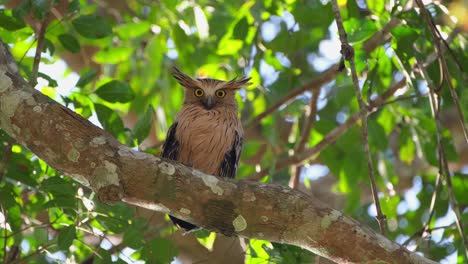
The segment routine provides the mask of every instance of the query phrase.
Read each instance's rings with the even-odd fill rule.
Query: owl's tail
[[[178,228],[182,228],[183,229],[187,232],[195,231],[199,229],[201,229],[200,228],[190,223],[177,218],[170,215],[169,216],[172,221]]]

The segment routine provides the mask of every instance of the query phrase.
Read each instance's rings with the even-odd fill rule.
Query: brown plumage
[[[183,105],[177,115],[176,120],[169,130],[163,149],[162,157],[175,160],[211,175],[234,178],[236,174],[242,147],[243,131],[241,123],[237,116],[238,112],[234,93],[239,89],[249,84],[250,78],[243,78],[226,81],[211,79],[194,79],[174,68],[173,75],[184,88],[185,92]],[[171,216],[172,220],[176,225],[188,231],[198,228],[191,224]]]

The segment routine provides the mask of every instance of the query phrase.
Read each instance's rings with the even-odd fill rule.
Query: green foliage
[[[76,53],[80,51],[80,45],[77,39],[72,36],[73,35],[67,34],[62,34],[58,36],[58,38],[63,47],[73,53]]]
[[[314,178],[314,171],[303,168],[301,175],[312,189],[327,193],[337,201],[326,201],[378,231],[378,224],[368,210],[372,205],[366,157],[363,147],[360,120],[345,128],[344,123],[359,111],[351,79],[347,71],[333,73],[332,81],[301,93],[291,93],[315,80],[322,79],[324,71],[338,62],[341,50],[330,1],[171,1],[127,1],[121,5],[114,1],[36,1],[23,0],[15,6],[3,3],[0,13],[0,38],[9,45],[23,76],[27,79],[31,77],[37,43],[37,27],[47,17],[51,18],[44,34],[38,89],[103,128],[122,143],[158,155],[166,133],[183,101],[183,90],[171,75],[171,68],[176,66],[190,75],[228,80],[243,75],[251,76],[253,85],[241,90],[237,99],[246,135],[237,179],[249,178],[260,170],[269,171],[261,181],[287,185],[293,172],[289,167],[276,170],[275,166],[298,155],[297,143],[304,136],[305,151],[320,147],[303,162],[323,165],[330,170],[325,181],[332,182],[331,187]],[[348,40],[354,46],[356,67],[364,99],[368,102],[384,94],[404,76],[409,84],[385,99],[385,105],[377,105],[368,118],[368,137],[382,210],[388,221],[388,237],[399,243],[419,232],[429,219],[429,207],[433,193],[437,194],[429,229],[440,226],[440,222],[453,214],[449,199],[452,194],[461,210],[462,224],[468,223],[468,185],[465,158],[461,155],[466,149],[449,87],[443,83],[438,60],[425,61],[434,55],[434,41],[423,15],[407,1],[396,1],[393,6],[380,1],[339,1]],[[47,253],[63,253],[64,258],[52,260],[103,263],[141,260],[150,263],[170,263],[177,255],[186,253],[185,245],[177,245],[172,225],[161,216],[148,216],[125,204],[109,206],[100,203],[92,191],[56,171],[26,149],[11,140],[4,132],[0,130],[0,211],[7,225],[0,225],[0,259],[4,261],[6,252],[19,248],[18,260],[34,263],[45,263],[56,257]],[[249,239],[245,253],[245,263],[311,263],[315,256],[300,248],[261,240]],[[466,263],[461,236],[453,223],[441,231],[433,230],[433,236],[412,240],[410,245],[437,262],[457,251],[456,262]],[[467,122],[468,93],[464,87],[468,67],[466,33],[462,31],[447,42],[451,50],[444,55]],[[428,97],[428,85],[437,87],[442,117],[441,138],[451,173],[452,192],[443,178],[439,187],[435,186],[439,166],[438,133]],[[427,6],[438,29],[444,38],[460,28],[450,18],[459,12],[442,1]],[[216,250],[218,236],[205,231],[195,233],[201,249]],[[316,115],[309,118],[311,92],[320,92]],[[384,29],[388,32],[373,48],[368,43]],[[251,122],[277,102],[282,102],[261,120]],[[302,133],[308,119],[315,119],[310,133]],[[389,29],[386,24],[396,17],[401,21]],[[55,66],[58,61],[67,63],[66,70]],[[428,77],[420,75],[423,64]]]
[[[71,21],[74,28],[78,33],[87,38],[94,39],[98,39],[103,38],[109,36],[112,32],[112,28],[105,18],[95,15],[83,15]]]
[[[96,94],[104,100],[110,102],[114,102],[112,103],[118,102],[125,103],[130,101],[134,98],[134,94],[132,90],[128,84],[120,81],[114,80],[109,82],[108,82],[98,88],[95,92]]]

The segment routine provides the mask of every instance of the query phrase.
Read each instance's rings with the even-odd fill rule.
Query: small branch
[[[465,139],[468,145],[468,130],[465,124],[465,118],[462,110],[460,104],[458,96],[452,83],[450,74],[444,54],[440,43],[441,39],[437,33],[439,33],[429,13],[425,7],[421,0],[416,0],[416,2],[424,16],[427,24],[430,30],[435,44],[435,48],[439,59],[439,63],[442,70],[442,76],[443,80],[445,80],[449,87],[452,98],[456,107],[459,119],[460,124],[462,128]],[[468,258],[468,252],[467,255]]]
[[[14,143],[14,141],[13,139],[9,139],[6,146],[5,145],[5,150],[0,161],[0,182],[1,182],[5,173],[12,151],[12,147]]]
[[[468,240],[465,234],[464,228],[461,219],[461,215],[458,204],[456,200],[452,184],[451,179],[450,171],[448,167],[448,164],[445,153],[442,132],[442,125],[440,119],[440,95],[437,94],[437,89],[430,80],[431,80],[424,68],[420,68],[420,72],[422,76],[429,88],[430,102],[433,115],[435,121],[437,138],[438,157],[439,163],[439,174],[444,176],[446,180],[447,184],[448,191],[450,204],[453,212],[455,216],[455,222],[456,224],[465,248],[464,252],[467,259],[468,257]],[[431,201],[431,207],[433,202]]]
[[[303,165],[294,165],[296,166],[292,166],[292,169],[290,178],[288,186],[293,189],[297,189],[299,185],[301,170],[303,169]]]
[[[3,259],[3,263],[7,263],[8,254],[7,253],[7,241],[8,243],[7,234],[7,227],[6,229],[7,217],[8,217],[4,210],[3,206],[0,206],[1,211],[4,216],[4,226],[0,227],[4,229],[3,241],[4,239],[3,250],[4,254]]]
[[[361,94],[354,58],[354,51],[353,46],[349,45],[338,5],[337,0],[332,0],[332,5],[339,34],[342,45],[341,48],[341,52],[345,60],[349,61],[351,70],[352,79],[360,110],[360,117],[362,125],[361,131],[363,144],[367,159],[368,170],[372,193],[373,196],[377,214],[377,218],[380,228],[381,233],[385,236],[386,230],[386,218],[382,211],[378,195],[378,190],[374,174],[373,163],[368,140],[368,129],[367,125],[368,107],[364,101]]]
[[[325,136],[321,141],[311,148],[307,148],[303,151],[278,162],[276,164],[273,170],[274,171],[280,170],[288,167],[292,165],[299,164],[305,160],[310,158],[317,154],[329,145],[333,143],[351,127],[359,121],[359,117],[360,113],[355,113],[350,117],[342,124],[336,127]],[[404,87],[406,84],[406,79],[404,78],[396,83],[380,96],[371,101],[369,109],[370,113],[376,112],[378,108],[399,89]],[[266,168],[257,173],[251,175],[247,177],[248,180],[257,181],[272,172],[271,168]]]
[[[35,87],[37,83],[37,79],[39,67],[39,64],[41,59],[41,55],[43,48],[45,36],[46,29],[48,25],[48,16],[49,12],[47,11],[44,17],[44,19],[40,25],[39,31],[38,33],[36,32],[37,45],[34,60],[33,66],[31,74],[29,81],[32,87]]]
[[[339,74],[338,69],[338,65],[334,65],[324,72],[322,73],[316,78],[310,81],[299,88],[292,91],[276,102],[274,103],[263,112],[252,119],[245,124],[245,127],[251,127],[257,124],[264,118],[276,111],[280,107],[284,104],[288,103],[292,100],[306,91],[310,91],[314,92],[319,91],[322,86],[327,83],[331,81]]]
[[[292,91],[274,103],[263,112],[252,119],[245,124],[245,127],[252,127],[260,122],[264,118],[276,111],[280,107],[284,104],[288,103],[296,97],[302,94],[306,91],[310,91],[314,92],[319,90],[323,85],[333,80],[337,75],[341,73],[339,70],[340,63],[337,63],[326,70],[314,79],[305,84],[297,89],[292,90]],[[391,29],[395,27],[402,22],[396,18],[392,18],[385,27],[381,30],[377,32],[370,38],[364,42],[363,47],[363,51],[370,53],[377,47],[384,42],[388,40]]]
[[[298,141],[295,148],[295,153],[300,152],[302,152],[306,145],[309,139],[310,133],[312,129],[316,119],[317,109],[317,104],[320,92],[320,90],[315,90],[312,94],[309,104],[307,108],[305,119],[302,131]]]
[[[16,260],[11,262],[11,264],[22,263],[28,263],[27,260],[35,256],[40,254],[44,251],[47,251],[48,249],[56,246],[56,243],[51,243],[44,246],[41,246],[38,248],[33,252],[28,255],[24,256],[23,258],[19,259]]]
[[[307,108],[304,122],[303,127],[295,148],[295,154],[303,151],[310,136],[310,133],[312,129],[316,119],[317,105],[318,98],[321,90],[317,90],[313,92]],[[299,165],[300,166],[294,166],[290,179],[289,184],[291,188],[295,189],[299,186],[300,176],[303,166]]]

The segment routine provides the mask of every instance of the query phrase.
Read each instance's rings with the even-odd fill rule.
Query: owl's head
[[[172,74],[174,77],[185,89],[184,104],[198,104],[208,110],[212,109],[216,107],[235,106],[237,105],[235,98],[236,91],[245,86],[249,85],[250,78],[244,77],[238,79],[236,78],[229,81],[225,81],[207,78],[192,78],[182,72],[176,68],[174,68]]]

